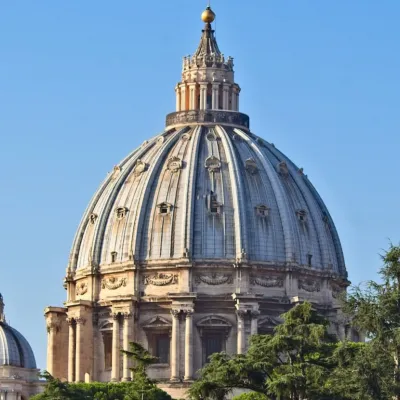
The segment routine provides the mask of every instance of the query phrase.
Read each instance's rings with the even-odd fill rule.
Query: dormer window
[[[128,211],[129,210],[125,207],[118,207],[116,210],[117,219],[120,220],[124,218],[125,218],[126,215]]]
[[[254,159],[250,158],[251,159],[247,159],[245,163],[245,168],[249,174],[254,175],[258,172],[258,168],[257,164]]]
[[[166,202],[164,202],[159,204],[158,205],[158,213],[163,216],[169,215],[171,213],[172,209],[172,205]]]
[[[256,211],[256,213],[259,217],[263,218],[267,218],[269,216],[269,212],[270,208],[265,205],[259,205],[255,207]]]
[[[307,220],[307,212],[304,210],[303,209],[296,211],[296,213],[297,217],[300,222],[305,223]]]
[[[112,252],[111,255],[111,262],[114,263],[116,262],[117,258],[117,252]]]
[[[216,215],[221,214],[222,210],[222,204],[217,201],[217,195],[215,195],[212,191],[207,197],[207,207],[210,213]]]

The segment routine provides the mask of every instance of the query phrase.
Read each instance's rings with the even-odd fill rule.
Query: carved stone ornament
[[[181,169],[182,169],[182,160],[179,158],[174,156],[169,159],[167,164],[167,168],[171,173],[175,173]]]
[[[258,168],[257,164],[254,159],[250,159],[252,158],[248,159],[247,159],[245,163],[245,167],[246,171],[252,175],[254,175],[258,172]]]
[[[88,285],[87,281],[81,281],[76,283],[76,295],[84,295],[88,290]]]
[[[164,136],[162,136],[158,138],[157,141],[157,146],[161,146],[165,141],[165,140]]]
[[[278,163],[277,168],[278,173],[282,174],[283,175],[288,175],[289,173],[288,167],[285,161],[281,161],[283,162]]]
[[[160,286],[164,286],[178,283],[178,275],[176,274],[156,273],[153,275],[144,275],[143,278],[143,283],[146,285]]]
[[[321,288],[320,283],[316,281],[310,280],[298,280],[298,288],[302,290],[304,290],[311,293],[314,292],[320,292]]]
[[[117,219],[121,220],[121,219],[125,218],[126,214],[127,216],[128,209],[125,207],[119,207],[115,210],[117,217]]]
[[[184,141],[189,141],[191,139],[191,135],[187,133],[185,133],[181,136],[181,140]]]
[[[89,217],[89,220],[92,225],[94,225],[98,217],[98,215],[94,213],[91,213]]]
[[[219,159],[218,158],[214,156],[211,156],[207,158],[205,162],[205,166],[208,170],[210,172],[217,172],[219,171],[221,167],[221,163]]]
[[[112,179],[116,179],[120,174],[121,172],[121,168],[119,166],[115,166],[112,173]]]
[[[101,284],[102,284],[102,288],[105,289],[106,288],[111,290],[115,290],[123,286],[126,286],[126,278],[120,278],[112,276],[111,277],[102,279]]]
[[[270,287],[283,287],[284,283],[283,278],[279,277],[263,276],[263,277],[252,275],[250,275],[250,282],[252,285],[256,285],[269,288]]]
[[[144,162],[142,160],[138,159],[136,162],[135,166],[133,170],[133,172],[134,176],[138,176],[140,175],[147,170],[148,165]]]
[[[209,285],[213,285],[213,286],[225,284],[232,284],[233,282],[233,278],[232,274],[222,274],[215,272],[212,273],[208,275],[201,274],[195,276],[195,283],[198,285],[202,283]]]

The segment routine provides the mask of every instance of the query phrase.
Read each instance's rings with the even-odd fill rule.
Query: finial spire
[[[4,322],[6,322],[5,318],[4,309],[5,304],[4,303],[2,294],[0,292],[0,322],[6,323]]]

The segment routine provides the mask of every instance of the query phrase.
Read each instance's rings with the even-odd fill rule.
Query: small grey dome
[[[36,361],[31,347],[26,339],[16,330],[5,323],[0,321],[0,366],[12,366],[30,369],[36,369]]]

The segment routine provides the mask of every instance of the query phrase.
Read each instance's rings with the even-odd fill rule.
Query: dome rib
[[[36,361],[32,350],[29,344],[23,335],[20,334],[17,330],[2,322],[0,322],[0,366],[4,366],[4,365],[30,369],[36,369]]]
[[[150,165],[147,173],[147,182],[144,188],[144,193],[141,193],[141,197],[138,201],[138,206],[139,214],[136,219],[133,229],[132,240],[130,247],[134,252],[134,254],[140,257],[142,244],[144,240],[143,238],[143,234],[145,230],[143,226],[145,216],[147,216],[147,210],[145,205],[150,204],[149,199],[154,182],[158,180],[162,165],[162,162],[165,162],[170,150],[179,138],[181,133],[185,132],[188,128],[183,128],[173,133],[169,139],[162,145],[157,155],[155,164]]]
[[[190,158],[188,164],[188,173],[189,177],[183,193],[187,193],[184,214],[185,218],[182,219],[182,229],[184,233],[183,246],[183,253],[190,258],[192,255],[189,249],[194,249],[193,236],[193,219],[196,196],[195,188],[196,186],[196,166],[198,162],[198,157],[201,134],[203,127],[197,126],[194,130],[190,138],[191,144]]]
[[[251,137],[247,135],[245,135],[258,159],[264,167],[273,189],[275,195],[276,201],[281,219],[284,235],[286,262],[293,262],[294,260],[295,250],[293,240],[296,235],[294,234],[292,224],[290,223],[289,208],[282,184],[279,180],[274,166],[273,166],[269,160],[255,143]]]
[[[243,184],[241,180],[240,170],[234,148],[228,135],[224,128],[220,125],[216,126],[216,130],[220,135],[226,153],[229,171],[231,179],[232,193],[234,211],[236,210],[239,212],[234,212],[234,219],[235,227],[234,225],[235,232],[239,232],[239,235],[235,233],[236,258],[240,259],[245,255],[241,253],[248,251],[246,237],[243,233],[247,231],[247,225],[245,215],[244,206],[245,202],[243,196],[244,192],[243,188]]]

